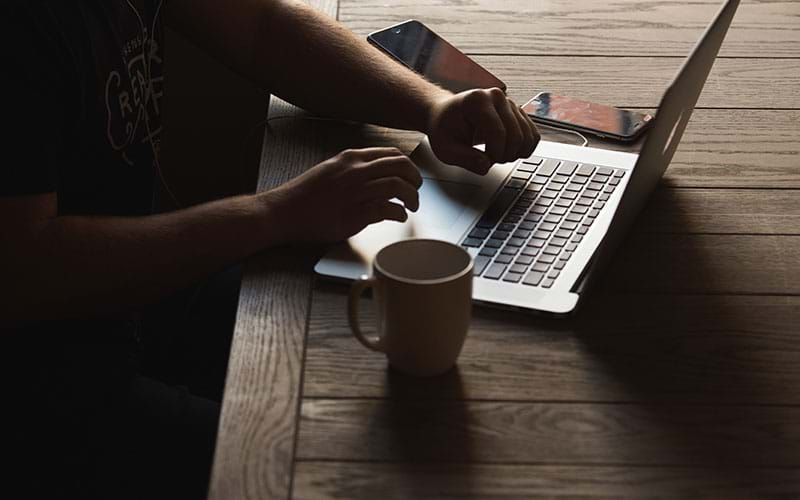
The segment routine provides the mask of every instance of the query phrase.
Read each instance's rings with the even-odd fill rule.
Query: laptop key
[[[620,181],[620,178],[616,178],[616,177],[609,180],[609,185],[614,186],[618,185]]]
[[[484,247],[479,253],[480,256],[484,256],[493,257],[497,254],[498,249],[496,248]]]
[[[555,202],[555,206],[558,207],[564,208],[568,208],[572,205],[572,201],[569,199],[565,199],[562,197]]]
[[[547,215],[544,219],[545,222],[550,223],[556,223],[556,224],[561,221],[561,216],[557,214],[552,213],[552,210],[551,213]]]
[[[528,271],[527,266],[528,265],[518,264],[514,264],[509,268],[509,272],[517,273],[522,274]]]
[[[512,272],[508,272],[503,279],[503,281],[513,283],[518,283],[524,274]]]
[[[552,255],[548,255],[544,254],[539,257],[538,262],[549,264],[553,263],[556,259],[556,257]]]
[[[610,198],[610,194],[608,193],[602,193],[598,198],[601,202],[605,202],[606,201]]]
[[[559,165],[561,161],[553,159],[546,159],[540,167],[537,172],[538,175],[547,176],[551,176],[555,171]]]
[[[517,215],[509,214],[503,220],[504,223],[512,224],[514,225],[520,221],[521,220],[521,216]]]
[[[568,191],[579,192],[582,190],[583,186],[577,183],[572,183],[568,185],[564,188]]]
[[[535,256],[525,255],[523,251],[523,254],[518,257],[515,261],[515,264],[519,265],[528,266],[533,262]]]
[[[567,239],[571,236],[572,232],[570,230],[564,229],[564,224],[561,225],[562,229],[557,230],[554,234],[554,237]],[[573,223],[568,223],[571,224],[575,224]],[[567,224],[566,221],[565,224]]]
[[[520,230],[531,231],[536,228],[536,223],[528,220],[528,218],[532,216],[536,216],[540,218],[541,217],[536,214],[529,214],[519,225]]]
[[[532,239],[528,242],[527,247],[540,248],[545,245],[544,244],[547,238],[543,239],[538,239],[536,235],[534,235],[533,239]]]
[[[577,247],[577,243],[568,243],[564,248],[565,251],[573,252],[575,251]]]
[[[561,216],[566,214],[568,210],[567,211],[567,207],[560,206],[556,206],[551,209],[550,214],[552,215]]]
[[[538,248],[533,247],[529,246],[527,246],[521,250],[521,256],[525,256],[534,257],[538,254],[540,249]]]
[[[552,177],[552,182],[557,183],[564,184],[569,181],[570,177],[565,175],[564,175],[557,174]]]
[[[501,264],[506,264],[510,263],[513,259],[513,256],[504,254],[500,254],[495,258],[494,262]]]
[[[541,286],[544,288],[550,288],[554,282],[554,279],[552,278],[547,278],[542,281]]]
[[[548,207],[552,204],[553,200],[554,199],[548,198],[539,198],[535,203],[536,206],[547,207]]]
[[[512,178],[517,179],[519,179],[525,181],[529,180],[532,176],[531,172],[520,171],[518,168],[512,175]]]
[[[562,260],[560,260],[553,265],[553,269],[561,271],[566,265],[566,261]]]
[[[507,245],[508,246],[516,247],[520,247],[524,245],[525,243],[525,239],[523,238],[513,237],[508,240]]]
[[[490,239],[485,243],[485,247],[492,248],[499,248],[503,245],[503,241],[494,239]]]
[[[549,245],[543,249],[543,254],[548,255],[552,255],[557,256],[561,253],[561,249],[562,248],[551,245]]]
[[[515,200],[520,190],[504,187],[478,222],[477,227],[491,229],[498,223],[503,215]]]
[[[599,201],[594,204],[594,208],[600,210],[605,206],[605,202],[603,201]]]
[[[607,175],[602,175],[598,173],[596,173],[592,178],[592,182],[600,183],[603,184],[609,180],[609,176]]]
[[[501,251],[501,254],[509,255],[514,256],[519,251],[519,247],[513,247],[515,246],[505,245]]]
[[[509,232],[514,230],[515,226],[514,224],[504,223],[502,223],[496,228],[501,231]]]
[[[546,222],[542,222],[539,226],[539,230],[542,231],[549,232],[553,231],[556,227],[556,223]]]
[[[488,265],[491,260],[491,257],[479,255],[474,260],[474,265],[473,274],[476,276],[480,276],[484,271]]]
[[[483,228],[475,228],[469,233],[469,237],[472,238],[485,239],[490,233],[491,232],[487,229]]]
[[[592,209],[588,212],[587,217],[592,218],[596,218],[599,214],[600,210],[595,208],[596,209]]]
[[[523,280],[523,284],[531,286],[537,286],[545,276],[542,272],[534,271],[530,271]]]
[[[576,168],[578,164],[576,162],[566,161],[562,161],[561,164],[557,170],[557,173],[563,175],[568,176],[572,175]]]
[[[588,197],[584,196],[583,196],[576,201],[576,205],[589,206],[593,203],[594,200]]]
[[[592,165],[583,164],[578,167],[577,172],[578,175],[589,176],[594,172],[595,167]]]
[[[572,182],[576,184],[585,185],[588,181],[589,183],[589,178],[585,176],[577,175],[576,175],[572,177]]]
[[[554,198],[558,197],[559,193],[550,189],[546,189],[541,193],[541,197],[546,198]]]
[[[475,238],[467,238],[462,242],[462,246],[474,248],[478,248],[483,244],[483,240]]]
[[[569,201],[573,200],[578,196],[578,192],[572,191],[565,191],[561,193],[560,199],[568,200]]]
[[[504,264],[496,263],[492,263],[486,271],[483,277],[489,279],[498,280],[504,273],[507,266]]]
[[[582,225],[579,229],[578,227],[577,233],[580,235],[585,235],[588,230],[588,226],[584,225]]]
[[[543,158],[535,156],[533,156],[529,158],[522,161],[522,163],[536,166],[541,165],[544,160]]]
[[[547,183],[549,179],[546,176],[536,175],[532,180],[533,183],[542,185]]]
[[[515,238],[519,238],[526,239],[531,236],[531,232],[530,230],[526,230],[521,228],[521,229],[516,230],[513,234],[514,239]]]
[[[593,182],[589,182],[587,186],[586,187],[587,190],[598,191],[599,191],[603,188],[603,184],[601,183]]]
[[[556,246],[558,247],[562,247],[567,244],[568,240],[565,238],[554,236],[550,241],[550,245]]]
[[[582,215],[587,213],[588,209],[588,207],[579,205],[577,205],[572,209],[571,213],[575,214],[579,214]]]
[[[493,239],[504,240],[509,237],[509,232],[505,231],[496,230],[492,233],[491,238]]]
[[[544,273],[548,271],[550,267],[550,264],[545,263],[541,262],[537,262],[537,263],[533,265],[532,270]]]
[[[624,177],[625,173],[625,171],[620,169],[614,169],[613,177],[620,178]]]
[[[507,188],[516,189],[521,189],[525,187],[526,183],[525,181],[518,179],[512,178],[507,182],[506,186]]]
[[[598,174],[608,176],[612,175],[614,173],[614,169],[607,167],[598,167],[597,172]]]
[[[577,223],[581,221],[583,217],[581,214],[571,213],[565,217],[566,221],[574,222]]]
[[[541,206],[537,204],[530,210],[529,215],[532,214],[542,215],[547,212],[547,206]]]

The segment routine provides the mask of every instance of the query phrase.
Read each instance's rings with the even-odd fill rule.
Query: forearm
[[[433,103],[450,93],[428,82],[403,66],[394,62],[334,20],[298,1],[288,0],[238,0],[234,2],[218,2],[211,0],[179,0],[172,3],[172,20],[180,29],[238,71],[250,77],[273,93],[303,108],[332,116],[405,129],[427,131],[428,120]]]
[[[15,240],[15,246],[5,248],[1,272],[5,290],[14,290],[0,304],[0,323],[5,326],[43,320],[106,315],[131,309],[155,301],[276,242],[281,237],[270,230],[269,205],[255,195],[222,200],[166,214],[132,218],[68,216],[53,218],[29,234]]]

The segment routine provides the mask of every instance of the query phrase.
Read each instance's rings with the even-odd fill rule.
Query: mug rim
[[[474,260],[470,254],[463,248],[453,243],[447,241],[430,238],[407,238],[389,244],[379,250],[373,260],[373,267],[383,275],[393,280],[412,285],[432,285],[445,283],[458,280],[468,273],[472,273],[474,266]],[[444,244],[456,248],[467,256],[469,260],[468,265],[463,269],[455,273],[440,278],[422,279],[406,278],[387,271],[379,265],[378,258],[383,251],[396,245],[403,244],[411,241],[426,242],[431,242],[439,244]]]

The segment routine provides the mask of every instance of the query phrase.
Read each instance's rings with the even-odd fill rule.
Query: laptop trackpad
[[[453,225],[470,205],[470,201],[475,199],[479,186],[457,182],[444,181],[425,178],[419,191],[420,201],[420,208],[416,214],[410,214],[415,225],[419,225],[446,229],[450,229]]]

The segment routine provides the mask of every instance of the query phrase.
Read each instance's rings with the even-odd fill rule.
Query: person
[[[153,210],[160,176],[161,99],[164,93],[162,21],[170,25],[230,67],[291,103],[327,116],[425,132],[440,160],[484,175],[493,164],[531,155],[539,139],[536,127],[499,89],[473,90],[454,95],[430,83],[378,52],[338,23],[302,3],[288,0],[85,0],[77,3],[52,0],[2,0],[2,48],[5,131],[2,138],[4,157],[0,171],[0,282],[4,291],[0,306],[7,416],[13,427],[5,449],[14,462],[5,479],[23,485],[27,498],[201,498],[206,491],[216,429],[225,363],[238,283],[235,264],[263,249],[296,242],[335,242],[382,220],[404,221],[419,205],[420,174],[410,160],[395,148],[348,149],[308,169],[304,174],[270,191],[227,198],[167,212]],[[485,142],[485,153],[472,147]]]

